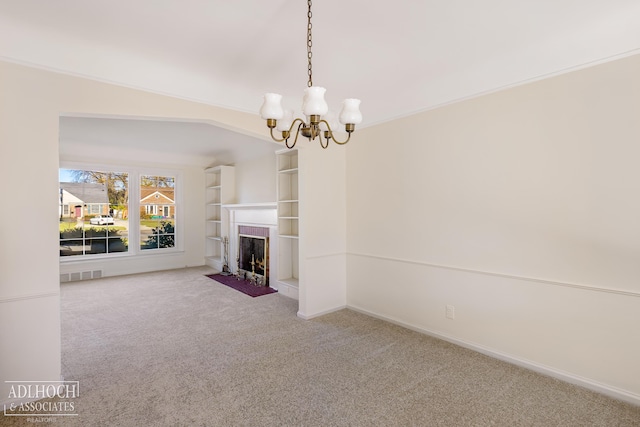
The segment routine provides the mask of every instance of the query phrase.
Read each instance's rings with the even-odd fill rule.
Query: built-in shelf
[[[227,209],[238,210],[245,210],[268,209],[276,209],[278,205],[274,202],[264,202],[260,203],[256,203],[234,204],[223,204],[222,207]]]
[[[286,169],[278,171],[281,174],[293,174],[298,172],[298,168],[296,167],[297,168]]]
[[[222,208],[223,204],[230,204],[235,202],[235,174],[233,166],[217,166],[205,170],[205,213],[206,223],[205,256],[205,263],[210,266],[220,271],[223,269],[224,246],[224,234],[226,230],[224,226],[226,214]]]
[[[295,286],[297,289],[298,285],[298,279],[290,278],[288,279],[280,279],[280,282],[285,283],[290,286]]]
[[[282,279],[278,281],[281,283],[283,283],[297,288],[299,284],[298,279],[296,278],[289,278],[287,279]]]
[[[292,278],[290,279],[283,279],[278,282],[278,290],[279,294],[295,299],[299,299],[299,284],[298,279]]]
[[[277,209],[279,254],[278,259],[278,280],[279,292],[283,295],[298,299],[299,275],[299,202],[298,187],[299,183],[298,160],[298,150],[283,150],[276,153],[277,173]]]

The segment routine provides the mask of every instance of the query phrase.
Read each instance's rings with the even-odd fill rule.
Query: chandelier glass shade
[[[312,80],[312,47],[311,0],[308,1],[307,55],[308,59],[308,86],[304,92],[302,107],[302,112],[306,119],[294,118],[292,110],[284,110],[282,106],[282,95],[274,93],[268,93],[264,95],[264,102],[260,110],[261,117],[267,121],[267,125],[270,130],[271,138],[277,142],[284,142],[289,149],[294,147],[300,134],[310,140],[319,139],[322,148],[327,148],[331,140],[340,145],[347,144],[356,125],[362,122],[362,115],[359,109],[360,99],[345,99],[342,104],[342,109],[337,118],[344,127],[348,137],[343,141],[338,140],[334,135],[332,128],[337,128],[337,123],[330,117],[329,108],[324,98],[326,90],[324,87],[314,86]],[[274,135],[274,130],[281,133],[281,137]],[[295,131],[295,136],[292,142],[289,141]]]

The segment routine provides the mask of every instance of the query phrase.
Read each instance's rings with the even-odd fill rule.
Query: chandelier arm
[[[296,118],[292,124],[290,128],[290,130],[292,130],[296,122],[300,122],[296,131],[295,139],[294,140],[292,145],[289,145],[289,138],[286,139],[285,144],[287,148],[291,149],[296,145],[300,132],[300,128],[304,125],[304,121],[300,118]]]
[[[288,149],[292,149],[295,145],[297,140],[297,136],[296,134],[296,138],[291,146],[290,144],[289,146],[289,141],[288,137],[285,141],[285,145]]]
[[[301,118],[296,118],[292,123],[288,131],[282,131],[283,136],[282,138],[278,138],[274,136],[273,131],[274,128],[270,128],[270,134],[272,139],[277,142],[285,142],[289,139],[294,126],[295,126],[295,123],[299,121],[302,125],[304,123]]]
[[[272,139],[277,142],[282,142],[289,138],[277,138],[275,137],[273,132],[273,128],[270,128],[270,134]]]
[[[304,123],[304,121],[300,118],[296,118],[292,123],[289,129],[289,133],[291,134],[291,131],[292,133],[294,127],[297,122],[301,122],[300,123],[298,126],[298,131],[295,133],[298,133],[300,128]]]
[[[335,143],[339,145],[343,145],[349,142],[351,136],[351,132],[348,132],[348,136],[346,140],[345,141],[341,141],[337,140],[333,134],[333,132],[329,124],[326,120],[325,121],[324,119],[319,122],[325,124],[328,130],[328,135],[327,140],[332,139]],[[325,148],[327,147],[322,147]]]
[[[343,145],[349,142],[351,135],[351,133],[348,133],[348,136],[346,140],[344,141],[340,141],[336,140],[332,133],[331,132],[331,137],[335,143],[339,145]]]

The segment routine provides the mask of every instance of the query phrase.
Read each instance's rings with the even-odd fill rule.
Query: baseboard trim
[[[595,381],[557,369],[495,350],[478,344],[459,339],[444,333],[416,326],[388,316],[381,315],[359,307],[347,304],[346,308],[362,314],[388,322],[426,335],[431,336],[480,353],[530,370],[545,375],[564,381],[637,406],[640,406],[640,395]]]
[[[305,320],[309,320],[325,315],[348,308],[346,305],[345,305],[327,310],[309,315],[304,314],[300,311],[297,312],[297,316]]]

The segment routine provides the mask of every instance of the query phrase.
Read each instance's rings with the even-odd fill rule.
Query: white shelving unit
[[[279,292],[287,296],[298,299],[299,276],[299,227],[298,150],[284,150],[276,152],[277,176],[277,205],[278,227],[278,273]]]
[[[222,208],[223,204],[235,203],[235,172],[233,166],[219,166],[205,169],[206,188],[205,205],[206,234],[205,249],[205,263],[215,269],[221,271],[224,263],[224,252],[223,239],[226,235],[228,228],[224,226],[228,223],[227,213]]]

